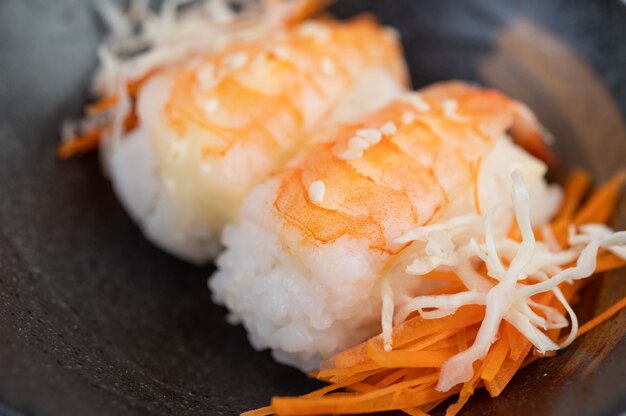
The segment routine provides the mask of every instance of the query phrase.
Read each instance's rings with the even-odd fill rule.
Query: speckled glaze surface
[[[53,157],[60,123],[67,117],[77,116],[87,97],[88,80],[96,62],[94,50],[103,31],[86,0],[1,0],[0,5],[0,404],[0,415],[116,415],[121,414],[232,415],[267,403],[272,395],[295,395],[318,385],[296,371],[274,363],[267,353],[252,350],[242,328],[225,324],[225,310],[211,304],[205,281],[212,268],[195,268],[169,257],[146,242],[118,203],[94,155],[61,164]],[[368,9],[401,31],[415,87],[450,78],[469,79],[497,87],[528,103],[556,137],[555,148],[564,161],[556,179],[576,165],[590,170],[599,182],[626,165],[626,5],[618,0],[442,0],[340,1],[331,10],[342,18]],[[467,405],[466,415],[615,415],[626,410],[626,316],[625,312],[583,338],[554,358],[541,360],[520,372],[500,398],[493,400],[481,392]],[[626,294],[626,273],[621,271],[596,279],[577,308],[583,319]],[[626,203],[622,202],[614,226],[626,229]]]

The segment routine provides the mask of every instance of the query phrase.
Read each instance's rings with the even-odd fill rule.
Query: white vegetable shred
[[[406,270],[408,274],[423,275],[438,269],[455,272],[464,283],[468,290],[460,293],[448,295],[420,296],[406,300],[396,307],[395,320],[402,321],[416,310],[425,319],[441,318],[455,313],[459,307],[466,305],[486,305],[485,316],[473,345],[449,359],[442,367],[437,387],[438,391],[447,391],[456,385],[470,380],[473,375],[473,363],[485,357],[491,345],[497,339],[499,326],[503,320],[509,322],[532,343],[540,354],[565,347],[575,339],[578,329],[578,320],[557,285],[569,280],[583,279],[592,275],[596,268],[596,257],[601,247],[626,260],[626,232],[616,232],[603,225],[586,225],[570,231],[570,249],[561,249],[549,231],[541,230],[547,243],[537,242],[531,225],[529,196],[520,170],[512,172],[513,186],[512,198],[517,223],[522,235],[521,243],[494,233],[492,223],[497,207],[492,207],[484,217],[473,215],[458,217],[447,222],[417,228],[397,239],[397,243],[417,242],[423,246]],[[534,302],[530,297],[551,290],[569,314],[569,320],[557,310]],[[385,280],[383,276],[383,308],[382,317],[384,346],[391,345],[391,326],[388,321],[390,296],[385,288]],[[543,331],[571,325],[569,336],[561,345],[554,343]],[[477,273],[477,266],[481,262],[486,265],[488,275],[495,280],[496,284]],[[543,310],[545,318],[534,312],[533,308]],[[574,261],[577,265],[564,269],[562,267]]]

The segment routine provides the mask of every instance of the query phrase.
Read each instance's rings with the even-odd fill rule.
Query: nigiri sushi
[[[282,170],[254,188],[244,202],[239,221],[226,227],[222,238],[226,249],[217,259],[218,270],[209,282],[215,302],[228,306],[232,320],[244,324],[254,348],[270,348],[276,360],[307,370],[317,367],[321,360],[380,332],[382,273],[396,297],[411,297],[433,291],[438,283],[408,275],[405,267],[394,267],[394,259],[409,246],[403,236],[417,227],[440,227],[443,232],[450,221],[466,221],[496,206],[500,207],[494,220],[494,234],[505,235],[513,221],[514,209],[508,197],[511,187],[511,170],[522,171],[534,204],[531,208],[537,226],[552,217],[561,200],[561,188],[545,182],[546,163],[531,153],[549,160],[549,152],[542,140],[544,132],[532,112],[524,105],[492,89],[485,89],[459,82],[446,82],[433,85],[416,93],[407,93],[382,109],[352,122],[322,130]],[[446,250],[446,238],[433,233],[428,250]]]
[[[382,106],[406,89],[408,80],[400,46],[394,32],[382,27],[370,16],[360,16],[344,23],[327,18],[294,23],[289,19],[263,30],[234,31],[233,39],[223,40],[209,52],[188,54],[182,61],[151,67],[144,62],[125,69],[132,74],[123,84],[112,82],[117,90],[100,104],[103,108],[115,107],[100,141],[102,161],[120,200],[148,238],[161,248],[191,262],[202,263],[210,260],[220,249],[219,235],[224,225],[237,220],[241,199],[256,184],[282,165],[307,138],[308,133],[322,124],[347,120]],[[106,75],[98,79],[106,86]]]

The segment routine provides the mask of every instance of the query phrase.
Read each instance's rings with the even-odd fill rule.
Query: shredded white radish
[[[492,344],[497,338],[500,325],[503,320],[508,322],[524,335],[541,354],[571,345],[578,332],[577,317],[558,287],[561,283],[589,277],[595,272],[598,251],[601,247],[626,260],[626,232],[615,232],[605,225],[591,224],[570,230],[569,249],[559,247],[550,231],[545,226],[542,233],[547,242],[537,242],[531,225],[529,196],[520,170],[512,172],[513,186],[512,199],[517,223],[522,235],[522,242],[517,242],[494,232],[493,221],[498,206],[490,208],[484,217],[473,215],[457,217],[447,222],[416,228],[394,241],[402,244],[411,243],[412,250],[407,250],[414,258],[405,271],[410,274],[423,275],[435,270],[454,271],[468,290],[460,293],[449,295],[423,296],[406,299],[396,308],[395,321],[400,323],[416,310],[423,318],[432,319],[452,315],[460,307],[466,305],[485,305],[485,316],[473,344],[466,350],[452,357],[442,366],[437,387],[438,391],[447,391],[456,385],[470,380],[473,375],[473,362],[485,357]],[[552,291],[567,312],[569,319],[554,308],[539,304],[531,299],[535,294]],[[542,331],[563,328],[571,324],[570,334],[561,345],[557,345]],[[485,263],[488,275],[498,283],[494,283],[476,272],[477,261]],[[383,339],[391,339],[391,329],[387,324],[383,329]],[[576,266],[562,269],[575,260]],[[531,283],[519,283],[527,278]],[[541,311],[543,316],[534,312]]]
[[[381,325],[383,330],[384,351],[392,351],[392,333],[394,310],[394,303],[392,287],[388,279],[384,278],[381,285],[382,303]]]
[[[110,30],[110,37],[101,45],[111,55],[116,57],[122,64],[115,69],[113,76],[123,77],[127,80],[136,80],[153,70],[175,64],[195,54],[213,52],[234,41],[241,41],[257,38],[277,27],[298,2],[294,1],[219,0],[206,0],[198,2],[191,0],[165,0],[160,10],[156,12],[152,11],[145,0],[135,0],[126,12],[111,0],[99,0],[96,4],[97,9]],[[112,76],[111,69],[102,65],[95,83],[95,88],[100,91],[103,87],[102,80]]]

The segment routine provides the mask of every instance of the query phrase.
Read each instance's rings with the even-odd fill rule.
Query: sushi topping
[[[324,203],[325,186],[325,182],[318,180],[311,183],[308,189],[308,193],[310,198],[313,203],[319,206]]]

